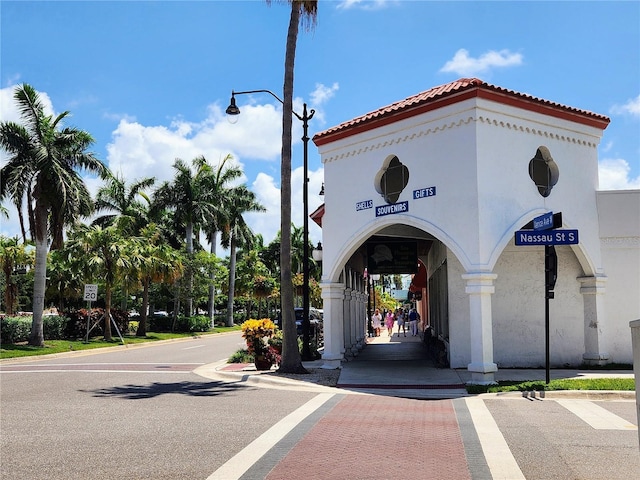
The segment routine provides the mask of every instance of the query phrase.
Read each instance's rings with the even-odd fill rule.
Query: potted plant
[[[269,319],[259,319],[261,320],[251,319],[246,321],[240,326],[249,352],[254,358],[254,363],[257,370],[269,370],[274,363],[276,359],[274,354],[278,353],[270,347],[267,342],[274,334],[277,328],[275,324]]]
[[[278,329],[274,332],[273,336],[268,339],[268,345],[274,349],[277,353],[281,355],[282,351],[283,341],[283,331]]]

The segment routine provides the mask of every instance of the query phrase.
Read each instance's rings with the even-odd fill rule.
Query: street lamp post
[[[303,125],[303,134],[302,138],[303,144],[303,208],[304,212],[303,217],[303,316],[302,324],[303,330],[303,339],[302,360],[312,360],[313,358],[310,349],[310,316],[309,283],[310,270],[309,261],[308,198],[308,122],[315,114],[315,109],[307,110],[307,104],[304,102],[302,116],[292,110],[293,115],[301,121]],[[251,94],[256,93],[268,93],[283,105],[285,104],[278,96],[269,90],[261,89],[260,90],[242,91],[238,92],[232,91],[232,94],[229,107],[225,110],[227,115],[239,115],[240,111],[235,102],[235,95]]]

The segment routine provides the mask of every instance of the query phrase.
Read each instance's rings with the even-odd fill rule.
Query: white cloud
[[[622,159],[604,159],[599,162],[599,190],[617,190],[640,189],[640,176],[633,178],[629,178],[629,174],[631,170],[630,166],[626,160]]]
[[[452,60],[450,60],[439,70],[446,73],[452,72],[462,76],[473,76],[487,72],[493,68],[501,68],[521,65],[523,61],[523,56],[518,53],[513,53],[508,50],[493,51],[489,51],[476,58],[470,57],[469,52],[465,49],[459,49],[455,54]]]
[[[614,105],[610,110],[610,114],[618,114],[622,115],[626,114],[637,117],[640,117],[640,94],[635,98],[629,99],[626,104],[620,105]]]
[[[315,117],[314,118],[318,120],[323,124],[325,123],[324,111],[320,107],[334,97],[339,88],[339,84],[336,82],[329,87],[322,84],[316,84],[316,88],[310,95],[310,103],[316,111]]]
[[[343,9],[345,10],[353,8],[357,8],[363,10],[373,10],[382,9],[392,4],[398,3],[398,0],[342,0],[337,6],[338,9]]]

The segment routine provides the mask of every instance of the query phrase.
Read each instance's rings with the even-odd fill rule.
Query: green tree
[[[150,198],[144,191],[154,185],[155,178],[145,178],[134,182],[127,187],[125,180],[119,176],[110,174],[106,180],[106,185],[98,190],[95,203],[95,213],[108,212],[96,218],[92,224],[104,227],[117,224],[122,231],[134,235],[138,235],[143,227],[148,223],[148,211],[150,204]]]
[[[81,269],[82,258],[76,256],[72,250],[65,246],[64,248],[56,250],[50,252],[48,258],[48,275],[47,298],[57,298],[57,310],[62,313],[65,309],[65,300],[79,300],[82,298],[83,280]]]
[[[174,283],[183,273],[183,267],[179,253],[168,245],[161,242],[160,229],[154,224],[150,224],[142,229],[141,235],[132,246],[132,266],[136,270],[143,290],[142,305],[140,311],[140,320],[136,336],[146,336],[146,330],[149,305],[149,293],[151,284],[155,282],[161,282]]]
[[[130,244],[123,236],[116,226],[111,226],[104,228],[96,225],[92,226],[80,225],[73,233],[68,245],[80,259],[82,258],[84,265],[84,279],[94,281],[99,278],[105,283],[105,303],[104,336],[106,341],[112,341],[111,324],[111,307],[113,291],[119,281],[123,278],[124,274],[130,267],[130,260],[129,252],[131,248]]]
[[[226,326],[233,326],[234,322],[233,317],[233,307],[236,271],[236,250],[239,245],[250,250],[254,241],[252,232],[245,220],[243,215],[248,212],[260,212],[266,209],[255,199],[255,194],[248,189],[244,184],[229,190],[228,222],[223,231],[222,240],[222,244],[230,249],[230,258],[227,313]]]
[[[33,261],[32,257],[25,248],[25,244],[20,242],[17,236],[12,238],[0,236],[0,263],[5,280],[4,302],[5,310],[8,315],[14,315],[18,306],[18,284],[13,281],[14,277],[18,270],[26,270],[26,267],[32,265]]]
[[[231,183],[241,178],[242,174],[242,170],[237,166],[230,165],[229,162],[234,158],[230,155],[226,155],[218,164],[213,175],[209,176],[207,180],[207,187],[212,197],[215,209],[205,225],[205,229],[207,233],[210,244],[210,252],[215,255],[218,239],[217,235],[229,221],[228,216],[229,206],[231,199]],[[210,279],[208,301],[208,314],[213,328],[214,325],[215,299],[215,287],[214,283],[216,273],[214,269],[210,273]]]
[[[68,223],[79,213],[85,214],[90,203],[90,195],[78,171],[83,170],[103,175],[107,172],[106,166],[87,150],[93,142],[91,135],[84,131],[69,127],[59,128],[69,112],[64,112],[56,117],[45,114],[43,104],[34,88],[25,84],[17,87],[14,94],[24,125],[4,121],[0,125],[0,144],[10,157],[0,172],[0,199],[10,196],[14,202],[27,196],[27,204],[30,209],[33,201],[33,230],[35,237],[36,256],[34,272],[33,319],[29,343],[33,346],[44,346],[43,317],[47,270],[47,256],[49,247],[50,229],[53,229],[52,248],[61,246],[63,224]]]
[[[281,171],[281,252],[280,259],[282,324],[283,328],[283,348],[282,359],[279,370],[285,373],[308,373],[302,364],[298,347],[294,310],[291,262],[291,158],[293,107],[294,73],[295,58],[299,25],[301,20],[308,21],[308,26],[312,27],[315,23],[317,16],[317,0],[289,0],[291,11],[286,43],[284,72]]]
[[[192,160],[193,171],[182,159],[177,159],[173,166],[176,171],[173,183],[165,182],[155,191],[154,202],[156,209],[167,209],[172,210],[177,223],[184,228],[187,255],[192,258],[194,250],[194,235],[213,218],[217,210],[214,197],[209,189],[210,183],[210,178],[213,174],[213,170],[203,155]],[[191,315],[193,311],[193,297],[191,293],[193,286],[193,273],[187,269],[187,314]]]

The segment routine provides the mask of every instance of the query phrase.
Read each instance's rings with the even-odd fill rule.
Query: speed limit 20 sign
[[[98,290],[98,285],[96,284],[85,284],[84,289],[84,300],[87,301],[95,301],[97,300]]]

